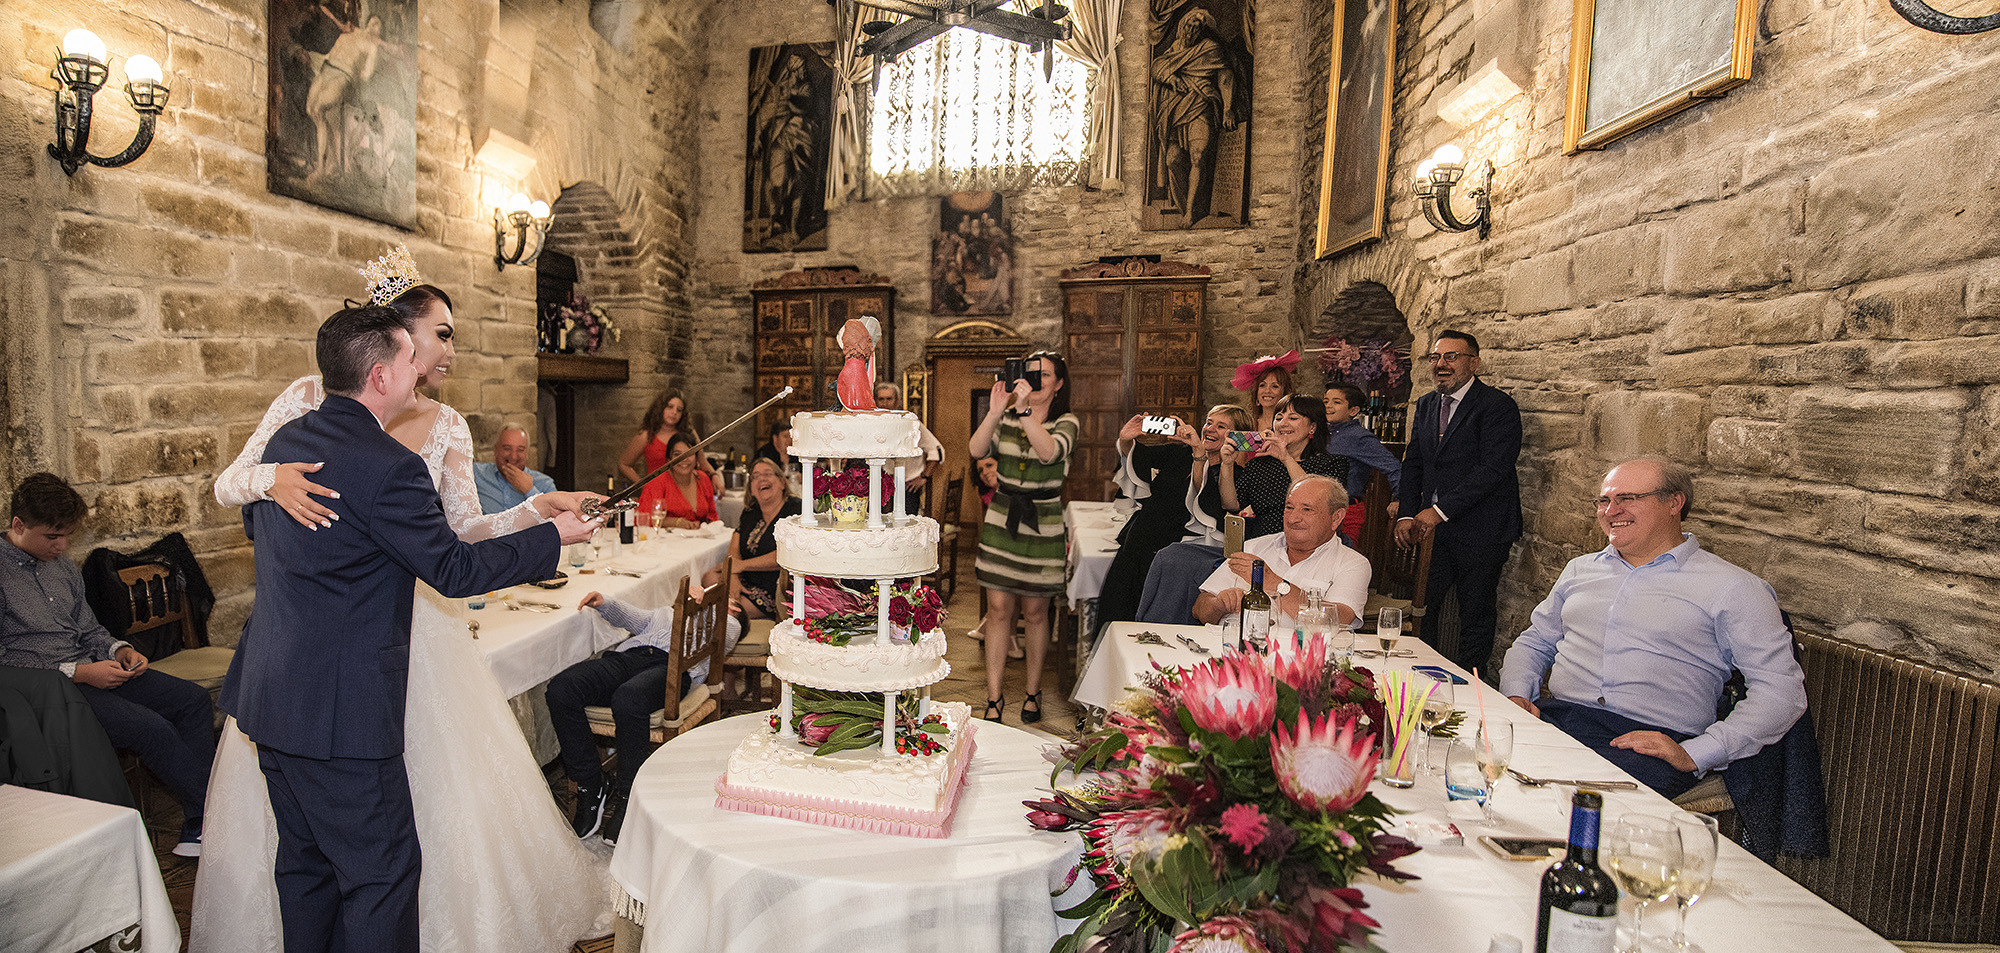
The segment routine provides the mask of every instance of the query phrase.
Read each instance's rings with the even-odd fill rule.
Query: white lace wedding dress
[[[561,953],[578,940],[610,932],[609,848],[577,840],[552,797],[504,695],[462,622],[452,617],[448,601],[420,581],[413,611],[405,754],[422,854],[419,906],[420,946],[428,953]],[[273,874],[277,832],[255,746],[231,720],[226,723],[213,767],[206,808],[203,850],[194,897],[190,949],[196,953],[278,953],[283,947]],[[464,417],[444,405],[420,454],[428,466],[451,524],[462,540],[477,541],[537,524],[541,519],[529,503],[493,515],[481,515],[471,471],[472,445]],[[217,500],[232,507],[266,497],[276,467],[258,462],[270,437],[280,426],[318,406],[323,397],[317,377],[296,380],[274,403],[237,460],[216,481]]]

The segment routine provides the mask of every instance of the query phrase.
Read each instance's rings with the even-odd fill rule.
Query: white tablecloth
[[[180,949],[180,934],[143,821],[132,809],[10,785],[0,785],[0,951],[77,951],[138,923],[143,953],[171,953]]]
[[[1064,515],[1068,538],[1068,567],[1069,578],[1066,595],[1073,605],[1095,598],[1101,593],[1110,565],[1119,549],[1117,538],[1123,528],[1126,516],[1117,512],[1113,503],[1081,501],[1068,503]]]
[[[1494,801],[1498,824],[1490,828],[1481,821],[1447,818],[1441,777],[1421,774],[1415,787],[1399,790],[1377,783],[1370,789],[1385,802],[1420,818],[1454,822],[1466,837],[1463,846],[1429,846],[1396,866],[1423,879],[1404,885],[1363,882],[1369,915],[1385,924],[1377,943],[1391,953],[1480,953],[1495,933],[1510,933],[1532,948],[1541,864],[1503,861],[1476,841],[1480,834],[1563,838],[1567,835],[1566,792],[1554,786],[1528,788],[1509,778],[1500,782]],[[1719,888],[1691,909],[1688,938],[1708,953],[1895,953],[1895,947],[1732,842],[1723,841],[1716,874]],[[1534,719],[1492,688],[1475,682],[1419,639],[1405,637],[1400,647],[1415,651],[1413,658],[1357,658],[1356,664],[1375,672],[1421,664],[1445,667],[1472,683],[1455,689],[1454,705],[1476,722],[1482,700],[1487,718],[1511,721],[1516,729],[1512,767],[1531,777],[1630,779],[1621,770],[1552,726]],[[1182,647],[1171,633],[1184,633],[1214,650],[1221,647],[1220,627],[1111,623],[1074,693],[1077,701],[1108,708],[1153,661],[1170,668],[1209,658]],[[1645,788],[1606,792],[1602,832],[1627,811],[1664,816],[1676,810],[1665,798]],[[1672,935],[1672,905],[1656,904],[1648,917],[1648,933]],[[1166,646],[1139,645],[1129,635],[1143,630],[1163,634]]]
[[[648,908],[643,948],[648,953],[937,953],[1044,953],[1070,925],[1052,912],[1080,901],[1082,892],[1051,902],[1081,851],[1077,834],[1034,831],[1021,803],[1048,785],[1049,766],[1040,756],[1041,738],[995,723],[978,723],[976,750],[948,839],[922,839],[865,833],[717,809],[713,785],[742,737],[767,723],[768,713],[734,717],[676,738],[649,758],[637,776],[610,872],[621,889]]]
[[[745,507],[745,492],[742,488],[722,492],[717,499],[717,506],[721,523],[732,530],[739,525],[741,515]]]

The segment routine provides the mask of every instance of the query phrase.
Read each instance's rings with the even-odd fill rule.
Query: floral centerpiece
[[[882,583],[876,584],[869,598],[829,583],[813,580],[806,586],[804,633],[808,639],[835,646],[845,646],[856,636],[876,632],[878,604]],[[912,578],[900,584],[890,583],[889,617],[892,641],[913,644],[921,641],[924,633],[937,631],[942,627],[946,614],[943,601],[936,591]]]
[[[866,518],[869,477],[869,468],[866,464],[849,461],[837,472],[820,465],[814,467],[812,488],[816,499],[816,509],[823,509],[831,512],[836,522],[857,522]],[[894,480],[885,473],[881,489],[881,507],[883,512],[889,512],[893,506]]]
[[[587,297],[573,293],[568,301],[551,309],[550,321],[554,350],[595,354],[606,343],[619,341],[621,333],[614,320],[603,306],[591,304]]]
[[[1345,338],[1330,337],[1323,343],[1318,363],[1319,370],[1330,385],[1343,382],[1351,384],[1366,392],[1392,389],[1408,378],[1411,362],[1408,344],[1396,344],[1384,338],[1351,345]]]
[[[1106,727],[1067,748],[1057,770],[1098,771],[1097,779],[1027,804],[1032,825],[1049,830],[1081,829],[1086,851],[1082,863],[1097,888],[1090,898],[1061,914],[1081,922],[1053,951],[1169,951],[1173,953],[1322,953],[1344,946],[1370,950],[1373,921],[1353,880],[1365,870],[1393,880],[1415,879],[1390,865],[1417,847],[1385,830],[1391,810],[1367,791],[1379,757],[1376,735],[1384,716],[1370,671],[1327,662],[1325,642],[1315,635],[1301,649],[1264,656],[1236,651],[1185,669],[1156,671],[1110,715]]]
[[[816,757],[878,744],[882,734],[884,704],[882,694],[841,692],[792,685],[792,727],[802,744],[814,749]],[[940,739],[950,734],[943,718],[935,713],[919,717],[919,698],[906,693],[898,699],[896,749],[899,754],[931,755],[943,750]],[[774,709],[768,721],[772,730],[777,730],[779,715]]]

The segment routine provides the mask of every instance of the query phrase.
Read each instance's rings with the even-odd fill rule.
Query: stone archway
[[[1308,347],[1315,349],[1315,368],[1320,370],[1324,387],[1342,380],[1360,387],[1365,392],[1380,390],[1395,414],[1408,404],[1412,390],[1410,348],[1415,340],[1407,319],[1388,286],[1372,281],[1357,281],[1336,294],[1320,311],[1309,328]],[[1379,361],[1385,352],[1400,357],[1398,370],[1385,375]],[[1344,375],[1337,365],[1336,360],[1350,362]]]

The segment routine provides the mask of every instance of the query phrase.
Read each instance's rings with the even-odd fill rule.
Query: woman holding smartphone
[[[969,440],[970,457],[994,456],[998,466],[996,488],[981,530],[975,575],[987,595],[986,633],[1012,633],[1018,616],[1025,622],[1026,692],[1020,716],[1023,723],[1041,720],[1040,683],[1050,633],[1051,601],[1064,591],[1066,546],[1061,493],[1080,423],[1069,411],[1066,363],[1052,352],[1029,354],[1020,380],[995,382],[988,412]],[[1003,680],[1008,640],[990,636],[985,641],[988,699],[982,718],[999,722],[1004,711]]]
[[[1292,393],[1276,404],[1272,428],[1261,434],[1261,454],[1247,463],[1239,463],[1244,455],[1227,442],[1220,450],[1221,464],[1212,483],[1213,499],[1205,488],[1202,500],[1205,509],[1245,516],[1245,538],[1252,539],[1282,531],[1285,499],[1291,485],[1308,475],[1322,475],[1344,482],[1347,469],[1346,458],[1325,452],[1325,404],[1317,398]]]

